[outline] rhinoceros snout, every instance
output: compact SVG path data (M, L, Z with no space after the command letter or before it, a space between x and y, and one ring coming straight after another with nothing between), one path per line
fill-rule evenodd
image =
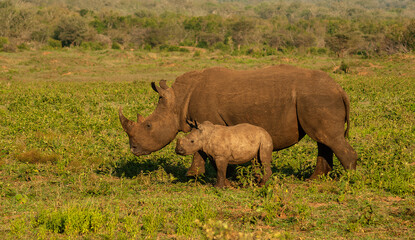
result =
M133 154L137 156L147 155L151 153L151 151L147 151L138 147L134 146L131 146L130 149Z
M184 149L183 148L180 143L180 139L178 139L176 143L176 145L175 152L180 155L185 155L186 153Z

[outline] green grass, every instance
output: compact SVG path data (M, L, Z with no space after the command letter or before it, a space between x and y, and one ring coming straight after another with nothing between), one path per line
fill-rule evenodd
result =
M223 55L219 53L203 52L195 58L194 53L127 51L114 50L90 51L68 49L60 51L27 51L15 53L0 53L0 234L7 239L56 239L78 238L103 239L236 239L361 238L368 239L413 238L415 234L415 162L414 157L415 123L415 56L409 54L373 59L338 59L325 56L301 56L279 55L262 58ZM314 182L304 181L312 173L317 153L315 142L306 137L297 145L273 154L273 177L268 185L261 188L252 186L252 167L240 166L231 177L233 188L221 190L211 187L215 180L215 172L210 165L205 176L195 179L185 177L186 169L190 166L191 158L174 154L174 143L148 156L136 157L129 152L128 140L119 123L117 112L119 106L123 106L127 117L134 119L138 112L146 116L156 107L157 94L152 91L149 82L165 79L171 84L175 77L185 72L212 66L223 66L237 69L258 68L281 63L286 63L328 72L344 87L351 99L351 128L349 141L359 154L357 172L344 172L336 159L335 170L328 176ZM332 73L343 61L350 66L348 75Z

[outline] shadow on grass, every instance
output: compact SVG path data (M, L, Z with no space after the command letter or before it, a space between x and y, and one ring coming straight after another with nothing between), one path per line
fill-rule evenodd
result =
M300 180L306 180L311 177L311 176L314 171L315 166L310 166L312 165L307 166L303 166L299 168L294 167L291 165L284 165L280 166L273 166L272 168L272 172L277 175L286 177L290 176L294 176L296 178Z
M162 168L166 173L172 175L180 182L186 182L189 180L186 176L187 168L179 162L172 162L171 159L162 157L147 158L129 157L123 157L118 160L119 161L103 164L96 170L96 174L109 174L121 178L133 178L143 173L150 173L158 171Z
M209 160L207 161L205 166L206 170L205 174L197 177L190 177L186 176L188 168L181 162L175 162L168 158L164 157L143 158L139 157L123 157L116 162L105 165L96 170L96 173L101 174L109 174L121 178L133 178L143 173L152 173L160 170L161 167L167 174L173 175L177 182L182 182L197 181L203 184L214 184L216 181L216 169L213 162ZM272 165L272 173L282 177L293 176L300 180L306 180L311 176L314 170L314 166L308 165L297 168L288 164L282 165ZM227 178L233 181L237 181L237 173L236 169L238 165L229 165L227 171Z

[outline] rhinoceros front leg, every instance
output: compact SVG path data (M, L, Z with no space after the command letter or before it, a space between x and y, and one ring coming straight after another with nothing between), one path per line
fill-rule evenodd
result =
M193 156L193 160L190 168L188 169L187 176L195 176L206 173L205 172L205 162L207 158L207 155L201 151L197 151Z
M230 182L226 179L226 172L228 164L228 160L224 158L218 157L214 159L217 171L217 181L215 185L216 188L221 188L228 187L230 186Z

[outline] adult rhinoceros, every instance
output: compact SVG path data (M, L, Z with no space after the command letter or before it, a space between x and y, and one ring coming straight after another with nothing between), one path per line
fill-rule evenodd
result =
M283 149L295 144L307 134L317 142L318 150L317 165L311 179L315 178L332 170L334 152L345 169L356 169L357 154L345 139L349 126L349 114L350 104L349 99L344 90L330 77L324 72L299 68L287 65L280 65L257 70L247 70L239 71L216 67L198 71L188 72L178 77L170 88L163 79L158 86L152 81L151 86L159 95L159 102L154 112L146 118L138 115L138 122L130 121L123 115L120 107L119 115L122 126L129 137L131 151L137 156L149 154L162 148L171 142L179 131L188 132L191 128L188 122L198 122L209 121L215 124L234 125L241 123L248 123L262 127L269 132L272 137L275 150ZM199 152L194 155L192 164L186 175L190 176L205 173L205 161L207 157L203 152ZM345 122L347 126L345 131Z

